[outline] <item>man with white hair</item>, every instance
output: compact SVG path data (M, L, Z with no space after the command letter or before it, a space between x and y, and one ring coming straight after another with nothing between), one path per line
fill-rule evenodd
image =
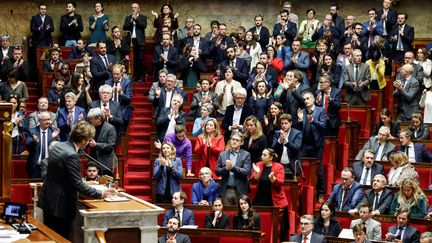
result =
M75 105L77 99L76 95L72 92L65 93L65 107L58 109L57 120L58 127L60 130L60 139L62 142L67 141L72 128L78 122L86 119L86 111L80 107Z
M362 57L362 52L358 49L353 50L353 62L347 66L344 72L344 84L346 88L346 92L345 99L349 104L351 106L361 105L365 105L371 98L369 87L370 81L370 71L369 66L365 63L361 63Z
M38 100L38 104L37 106L38 110L33 112L29 115L29 128L33 128L39 125L40 125L38 116L43 112L48 112L50 115L51 121L54 122L50 125L54 125L52 126L57 127L56 114L50 111L48 111L49 102L47 97L40 97Z
M177 123L182 122L184 125L186 121L186 116L185 112L180 109L183 103L183 98L181 94L175 93L172 98L170 107L166 107L162 109L158 116L156 121L157 133L157 138L159 141L163 141L166 134L174 133L174 128Z
M229 140L232 132L238 132L236 131L243 132L243 123L245 119L249 116L254 114L253 108L245 104L245 102L247 95L246 89L242 88L239 88L234 91L233 97L234 95L234 104L227 106L224 118L221 126L225 131L224 138L225 136L225 144Z
M89 107L90 109L95 108L100 108L104 113L106 121L107 121L111 124L118 129L123 125L123 121L120 107L120 103L112 100L112 87L109 85L105 84L99 87L99 96L100 100L97 100L90 103Z
M314 217L309 214L305 214L307 215L303 215L300 219L300 229L301 233L297 235L292 236L289 241L296 242L308 242L312 243L317 242L325 242L325 238L323 235L313 232L314 224Z
M156 117L156 121L159 115L164 108L169 108L171 104L171 102L173 95L177 93L181 95L183 101L187 101L187 96L186 92L176 86L177 79L175 74L169 73L166 77L165 86L155 90L155 98L153 99L153 103L154 109L157 109Z
M389 154L395 147L396 146L389 141L390 134L390 130L389 128L385 126L381 126L379 129L377 136L372 136L364 146L358 153L356 157L355 156L355 160L361 160L365 151L369 149L375 152L375 155L374 160L377 161L388 161L387 154Z
M397 78L393 83L395 90L393 94L397 99L398 102L397 119L400 122L404 122L411 121L412 115L415 112L419 110L419 104L420 96L418 95L421 90L421 86L419 81L413 76L413 66L410 64L406 64L402 66L400 74L401 78L399 79Z

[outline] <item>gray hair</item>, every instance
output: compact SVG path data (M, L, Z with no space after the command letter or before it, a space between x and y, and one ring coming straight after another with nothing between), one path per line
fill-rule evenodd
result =
M101 93L105 91L108 91L112 93L112 87L110 85L106 84L105 84L101 86L100 86L98 90L99 93Z
M387 185L387 180L385 176L381 174L376 174L378 175L375 175L373 179L380 178L381 178L384 183L384 185Z
M311 222L311 224L314 224L314 217L313 216L309 214L304 214L306 215L301 216L300 220L303 219L307 220Z
M246 96L247 96L247 92L245 88L241 87L242 88L238 88L234 91L234 95L239 94Z
M362 51L359 49L354 49L352 53L353 55L357 54L362 55Z
M50 113L46 111L45 112L41 112L38 116L38 120L41 120L43 116L50 118L51 119Z
M102 108L97 107L99 108L94 108L90 109L87 115L88 119L99 118L102 120L104 120L105 114L104 116L104 112L100 109Z
M69 92L64 95L65 99L70 98L74 100L75 101L76 101L76 97L77 98L75 93L71 92Z
M173 93L172 99L177 98L179 99L181 104L183 104L183 96L181 94L177 93L175 93L174 95Z
M384 133L385 135L389 135L390 133L390 129L389 128L385 126L382 126L380 127L378 132L380 133Z
M211 172L210 168L206 167L202 167L199 172L199 174L206 172L210 173L210 176L212 176L212 170Z

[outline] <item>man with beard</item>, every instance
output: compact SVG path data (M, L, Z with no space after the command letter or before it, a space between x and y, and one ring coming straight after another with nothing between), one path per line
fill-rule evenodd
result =
M158 238L158 243L189 243L191 242L188 236L180 233L178 233L179 227L179 222L180 222L178 217L174 217L170 218L166 226L167 228L167 234L166 236L162 236Z
M335 27L339 29L339 31L343 32L345 28L345 21L343 17L339 16L338 17L339 5L336 3L334 3L330 5L330 13L332 17L332 21Z
M193 46L197 48L198 49L198 53L201 59L204 60L208 57L209 53L209 43L206 39L201 37L201 25L197 24L196 23L193 27L192 32L192 36L187 37L185 41L186 41L186 45Z
M269 30L267 27L263 26L263 17L262 15L258 15L254 17L255 25L255 26L249 29L254 35L256 39L260 44L262 48L266 47L268 45L270 36Z
M221 72L221 76L220 80L224 80L225 78L224 71L229 67L235 68L234 69L233 79L241 83L243 87L245 87L247 82L249 70L249 68L245 59L240 58L235 56L235 50L234 46L228 46L225 51L226 51L227 59L226 59L220 63L221 70L223 70L223 72Z

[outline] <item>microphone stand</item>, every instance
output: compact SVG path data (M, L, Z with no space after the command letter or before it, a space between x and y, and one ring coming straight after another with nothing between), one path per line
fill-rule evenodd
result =
M303 174L304 174L302 169L301 162L300 160L295 160L294 174L293 179L293 180L298 181L297 174L297 164L300 164L299 169L300 167L300 175L302 175L301 177L303 181L306 181L306 179Z
M99 161L94 158L88 154L83 150L79 150L82 152L79 154L83 155L90 160L91 160L97 164L101 169L101 173L103 176L103 172L106 171L110 172L111 176L113 174L112 170L103 164Z

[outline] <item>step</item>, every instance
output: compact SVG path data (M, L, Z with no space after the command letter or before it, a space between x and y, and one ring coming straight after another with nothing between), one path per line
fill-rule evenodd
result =
M152 116L153 112L152 109L135 109L133 112L133 116L144 116L142 117L148 116Z
M142 137L146 137L151 136L151 134L152 130L147 130L147 131L131 132L129 132L129 137L139 138Z
M150 171L128 171L127 173L126 171L124 178L127 179L147 179L145 180L151 179L152 176Z
M150 159L136 158L129 158L127 161L126 165L129 166L129 165L134 166L149 166L151 165L151 161Z
M133 193L136 192L142 193L150 191L151 193L152 188L151 184L149 185L125 185L124 188L128 193L134 195Z
M129 144L128 148L131 149L141 149L147 147L147 148L150 147L151 142L150 139L147 139L143 140L133 140L129 142Z
M145 157L150 155L150 148L146 149L129 149L128 152L128 156L136 158L138 157L140 158Z

